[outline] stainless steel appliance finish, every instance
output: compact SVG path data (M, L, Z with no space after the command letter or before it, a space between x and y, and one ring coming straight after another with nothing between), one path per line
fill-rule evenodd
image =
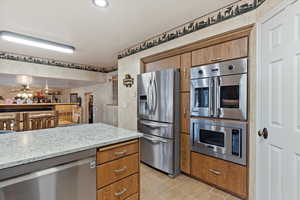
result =
M180 104L179 105L180 75L179 70L175 69L168 69L170 70L165 70L154 72L145 73L138 76L138 130L144 134L141 140L141 161L168 174L171 176L176 176L179 172L180 134L179 120Z
M0 181L0 200L87 200L85 199L96 200L96 167L95 156L83 158L79 156L76 161L76 157L77 156L71 155L71 159L75 159L71 162L61 163L55 166L47 166L49 168L38 171L27 173L17 176L12 173L8 179ZM40 162L36 162L34 168L44 167L46 166L38 166ZM9 169L14 173L14 168ZM95 149L93 153L96 153Z
M173 123L175 119L174 116L174 104L175 86L177 83L179 71L171 69L172 70L165 70L153 72L145 73L138 76L138 118L141 119L163 122Z
M245 165L247 164L246 154L247 148L247 127L245 122L226 122L210 120L196 119L191 119L191 147L192 151L194 151L225 160L233 162L238 164Z
M144 135L141 139L141 149L142 155L141 157L142 161L154 167L171 175L173 175L175 170L174 165L174 153L175 140L158 137L146 134L144 134Z
M191 69L191 116L196 116L222 118L232 119L247 120L247 58L241 59L226 62L203 66L197 67Z

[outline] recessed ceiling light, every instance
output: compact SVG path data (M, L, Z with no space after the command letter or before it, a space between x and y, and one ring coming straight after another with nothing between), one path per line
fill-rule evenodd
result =
M70 53L68 54L74 53L75 49L74 47L67 45L54 42L37 38L20 34L7 31L0 31L0 38L7 41L20 44L31 46L59 52L64 53Z
M108 1L106 0L93 0L95 5L99 7L104 8L108 7Z

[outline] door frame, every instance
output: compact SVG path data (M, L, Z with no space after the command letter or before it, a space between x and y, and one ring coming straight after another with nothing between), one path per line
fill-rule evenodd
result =
M89 123L88 118L89 120L89 106L88 108L89 104L88 106L89 99L91 95L94 95L93 92L85 92L84 95L84 123Z
M262 128L263 128L261 111L262 109L262 85L260 80L262 79L262 55L261 57L262 50L261 52L262 44L262 27L264 23L265 23L277 14L283 11L289 7L289 6L298 1L299 0L285 0L282 2L277 6L262 17L258 19L256 24L257 30L256 36L257 40L256 39L256 44L257 54L256 52L257 61L256 70L257 68L256 79L256 111L255 118L256 116L255 125L256 142L255 145L256 154L255 175L255 183L254 196L256 200L259 200L259 195L258 197L257 189L259 185L257 183L259 176L258 172L259 168L258 158L260 154L259 148L258 148L260 144L259 143L260 140L256 133Z

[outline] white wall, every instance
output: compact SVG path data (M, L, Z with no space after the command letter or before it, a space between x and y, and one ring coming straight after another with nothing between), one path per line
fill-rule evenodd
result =
M101 122L104 123L117 126L117 107L108 105L109 104L113 104L112 87L112 82L108 80L114 75L114 73L110 73L110 74L105 75L105 81L104 83L96 84L91 86L83 87L72 89L68 92L71 93L78 93L78 94L82 99L82 107L83 112L86 105L85 104L85 94L88 93L92 93L94 97L94 122L97 123ZM82 115L85 116L85 113ZM84 121L86 120L85 118Z

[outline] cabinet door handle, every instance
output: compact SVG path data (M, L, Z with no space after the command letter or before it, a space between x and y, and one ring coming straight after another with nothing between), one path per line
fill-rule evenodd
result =
M119 173L123 172L127 170L127 166L125 166L119 169L114 170L115 173Z
M216 59L211 59L212 62L221 61L222 61L222 58L214 58Z
M113 153L117 156L121 156L126 154L127 152L127 150L122 151Z
M126 191L127 193L127 189L125 188L124 188L119 192L117 192L113 194L117 197L123 195Z
M221 172L213 169L209 169L210 172L216 175L221 175Z

